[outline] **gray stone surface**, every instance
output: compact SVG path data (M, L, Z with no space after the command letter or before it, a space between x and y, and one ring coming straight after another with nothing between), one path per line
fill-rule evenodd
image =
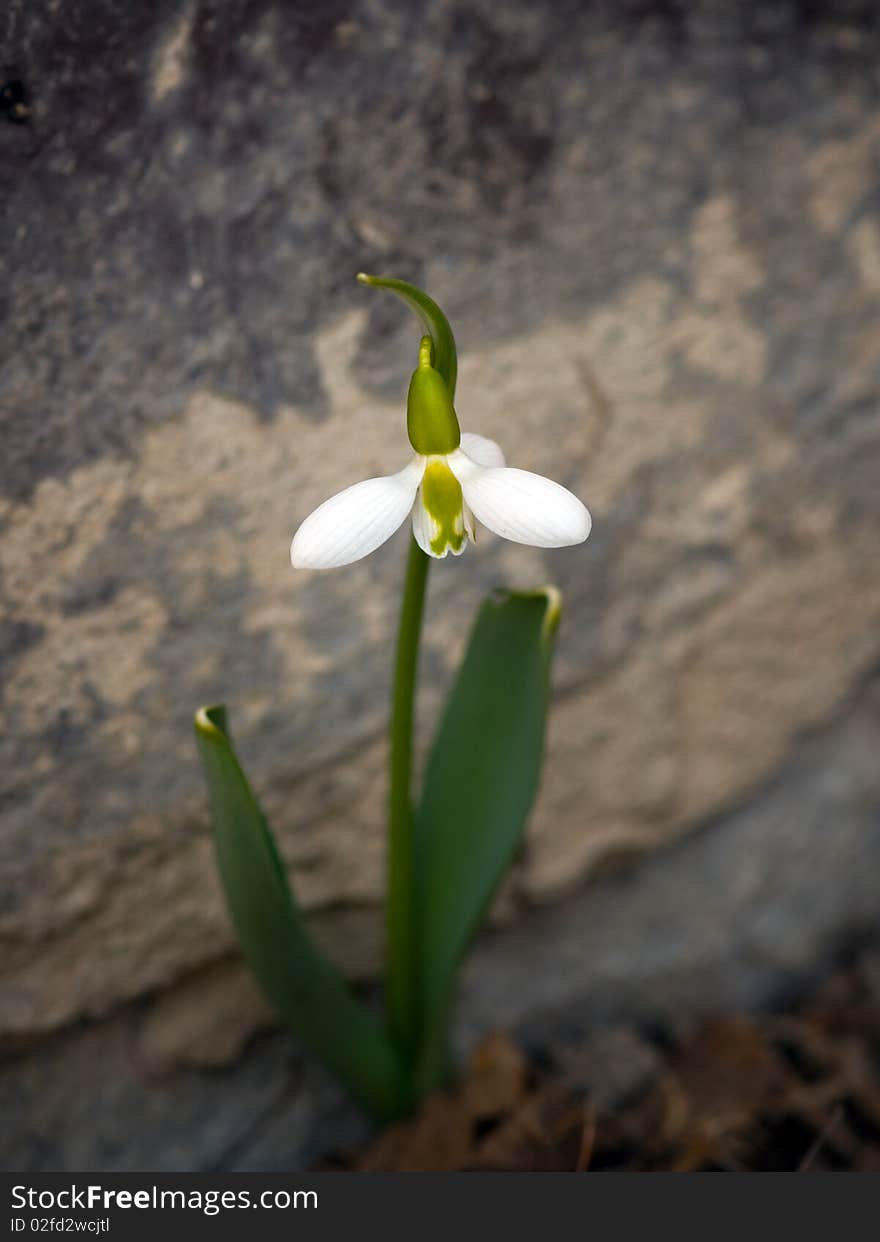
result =
M873 4L513 4L192 0L180 5L8 1L0 18L3 74L24 84L25 124L0 119L0 201L3 218L0 359L0 647L3 727L0 737L0 1036L67 1071L136 1010L139 1066L205 1086L270 1081L271 1065L207 1071L238 1056L264 1015L233 1022L228 996L247 995L214 875L190 722L198 703L223 698L301 895L339 959L355 976L375 972L382 865L383 736L391 633L404 536L351 571L293 576L286 553L295 523L334 489L404 462L402 398L417 335L399 307L352 282L358 268L414 277L448 309L461 346L459 409L464 425L502 440L513 463L559 477L591 505L595 531L584 549L543 554L491 539L433 574L426 634L424 736L486 586L555 580L566 597L544 790L499 918L574 891L608 859L658 848L709 822L714 842L785 772L780 834L812 788L808 734L834 731L829 783L862 761L848 721L880 661L880 332L879 40ZM798 944L817 945L813 902L775 900L788 871L757 829L748 851L727 854L727 889L767 884L767 910L750 936L718 935L701 984L751 996L755 979L779 983ZM869 893L853 902L852 854L877 803L843 799L822 869L821 930L829 944L865 927ZM631 978L658 1003L674 984L662 884L648 946L625 938L612 973L593 978L593 1006ZM514 1015L490 980L475 1015L523 1020L570 995L570 974L541 961ZM192 1140L193 1165L221 1161L226 1147Z
M830 967L836 953L879 934L878 881L880 867L880 681L877 677L841 721L824 735L806 740L801 751L751 804L706 827L693 838L598 884L580 899L537 914L530 922L488 941L465 972L462 1008L476 1029L497 1022L546 1038L606 1022L666 1020L729 1008L753 1009L783 1002ZM845 893L846 917L842 919L839 883Z

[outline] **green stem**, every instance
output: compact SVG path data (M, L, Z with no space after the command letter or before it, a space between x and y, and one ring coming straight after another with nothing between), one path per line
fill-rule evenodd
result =
M386 1001L388 1026L396 1043L407 1058L413 1054L418 1033L415 926L413 837L414 819L410 789L413 745L414 703L417 676L421 625L430 560L412 537L410 542L396 653L390 738L390 770L386 952Z

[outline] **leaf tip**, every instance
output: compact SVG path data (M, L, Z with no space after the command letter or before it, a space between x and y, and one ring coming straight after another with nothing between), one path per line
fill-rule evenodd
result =
M223 703L210 706L202 707L197 710L194 717L194 724L197 733L208 737L225 736L227 732L226 707Z
M502 605L507 601L515 599L526 600L542 600L544 604L544 617L542 627L542 631L545 637L549 637L553 635L558 627L562 610L562 594L558 587L549 584L530 590L512 590L500 588L491 592L490 598L494 603Z
M558 627L562 610L562 593L557 587L548 584L538 590L536 594L543 595L546 600L546 610L544 624L544 630L547 635L553 634Z

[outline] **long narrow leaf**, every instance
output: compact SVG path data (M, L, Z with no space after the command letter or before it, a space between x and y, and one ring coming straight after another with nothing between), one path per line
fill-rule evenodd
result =
M330 1066L371 1114L380 1120L399 1114L405 1097L400 1061L373 1013L358 1001L342 977L313 942L294 899L272 835L235 754L227 728L225 708L218 706L199 710L195 718L196 734L208 786L217 858L226 898L246 960L268 997L299 1038Z
M543 748L551 658L560 605L559 594L550 588L531 594L504 594L487 599L481 610L429 758L416 825L417 945L421 994L422 1050L418 1088L422 1092L439 1084L447 1069L446 1031L455 973L469 942L519 844L538 785Z

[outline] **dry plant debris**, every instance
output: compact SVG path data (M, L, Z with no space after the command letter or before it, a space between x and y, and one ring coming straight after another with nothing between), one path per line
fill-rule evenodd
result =
M531 1056L502 1032L493 1033L475 1050L456 1089L430 1097L415 1118L385 1129L365 1150L334 1157L322 1167L362 1171L819 1171L880 1171L880 955L867 954L837 974L796 1010L780 1015L714 1015L676 1038L662 1031L651 1039L630 1028L612 1028L587 1038L580 1046L544 1047Z

